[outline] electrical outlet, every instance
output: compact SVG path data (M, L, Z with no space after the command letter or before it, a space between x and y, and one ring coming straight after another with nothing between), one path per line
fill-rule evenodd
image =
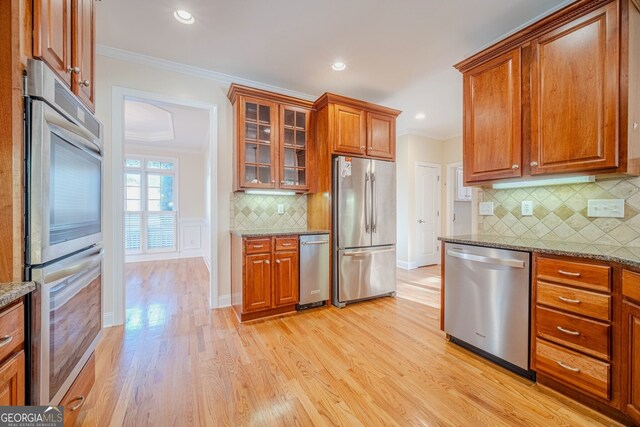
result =
M533 201L522 201L521 206L521 215L524 216L532 216L533 214Z
M591 217L614 218L624 218L624 206L625 202L624 199L603 199L601 200L588 200L588 216Z
M490 216L494 214L494 206L493 202L480 202L479 205L479 215L484 216Z
M282 204L278 204L277 207L277 212L279 215L283 215L284 213L284 205Z

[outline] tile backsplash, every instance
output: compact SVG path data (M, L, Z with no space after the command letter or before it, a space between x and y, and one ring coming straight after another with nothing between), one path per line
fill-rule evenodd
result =
M640 178L623 179L599 181L595 183L500 190L487 188L481 191L480 201L494 202L494 216L478 216L478 232L484 234L553 240L561 240L569 242L635 246L640 247ZM590 218L587 214L588 199L625 199L625 218ZM521 216L521 201L530 200L534 203L533 216Z
M284 196L262 195L240 193L231 193L230 229L266 229L289 228L307 228L307 195ZM278 214L277 210L278 204L282 204L284 208L284 214Z

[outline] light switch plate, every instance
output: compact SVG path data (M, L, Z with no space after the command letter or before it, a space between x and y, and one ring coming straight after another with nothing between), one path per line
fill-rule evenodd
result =
M624 207L625 203L624 199L594 199L592 200L588 200L588 217L614 218L624 218Z
M278 204L277 207L277 212L279 215L283 215L284 213L284 205L282 204Z
M490 216L494 214L494 206L493 202L480 202L479 205L479 215L486 216Z
M533 214L533 201L522 201L521 206L521 215L524 216L532 216Z

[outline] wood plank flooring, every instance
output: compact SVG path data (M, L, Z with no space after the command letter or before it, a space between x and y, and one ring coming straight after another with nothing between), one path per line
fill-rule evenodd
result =
M203 261L191 259L127 265L127 326L107 329L97 351L96 383L79 415L78 426L137 426L316 425L375 426L381 425L478 426L587 426L610 425L615 423L578 404L510 373L446 341L439 328L439 310L400 290L397 298L383 298L342 308L319 309L289 316L239 324L231 309L207 310L207 271ZM400 272L400 282L422 282L419 276L411 277Z

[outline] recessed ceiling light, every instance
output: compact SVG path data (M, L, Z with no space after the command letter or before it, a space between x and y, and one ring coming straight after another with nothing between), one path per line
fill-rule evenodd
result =
M189 12L185 10L175 10L174 15L175 19L184 24L193 24L195 20L192 14Z
M332 69L336 71L341 71L346 69L346 64L343 62L337 61L339 62L334 62L332 65Z
M422 120L426 118L426 114L424 113L419 113L415 115L415 119L420 120Z

